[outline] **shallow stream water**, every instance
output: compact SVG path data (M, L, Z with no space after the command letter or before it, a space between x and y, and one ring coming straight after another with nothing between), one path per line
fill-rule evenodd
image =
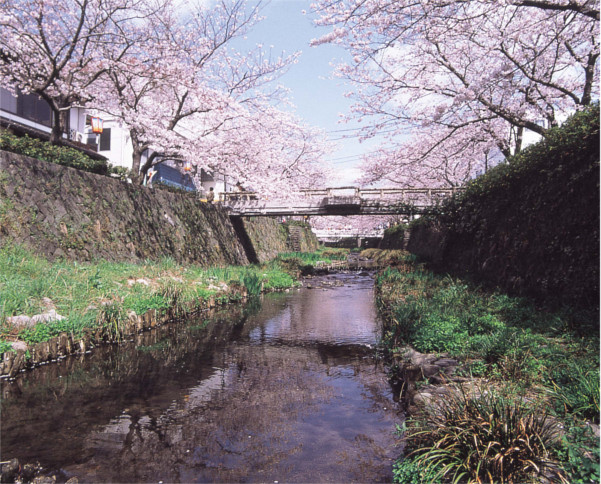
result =
M137 336L134 341L98 348L84 357L71 357L24 374L13 382L2 382L1 460L17 458L22 462L40 462L49 474L64 482L75 475L80 482L384 482L392 480L392 464L399 452L394 431L401 418L383 369L374 356L380 331L373 300L373 278L356 272L319 277L310 281L311 287L269 295L250 305L212 314L203 313L198 319L167 325Z

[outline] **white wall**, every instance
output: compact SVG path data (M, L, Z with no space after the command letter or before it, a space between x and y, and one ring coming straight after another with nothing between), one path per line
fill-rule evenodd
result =
M103 120L103 130L110 129L110 150L99 150L99 153L106 157L111 165L131 169L132 163L133 148L131 142L128 130L123 128L117 120L107 117L103 117L101 113L99 117ZM86 133L91 133L91 126L86 126Z

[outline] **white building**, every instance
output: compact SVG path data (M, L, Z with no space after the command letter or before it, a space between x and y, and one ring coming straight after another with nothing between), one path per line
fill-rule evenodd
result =
M113 166L131 169L133 149L129 132L118 120L104 113L90 112L81 107L70 108L67 130L64 136L72 146L83 151L94 159L106 159ZM46 101L33 94L19 94L15 96L8 89L0 88L0 126L20 135L26 134L32 137L48 140L51 132L53 123L52 112ZM232 191L233 185L224 173L208 173L204 171L186 173L182 162L167 161L150 169L156 172L152 179L154 183L162 183L200 192L202 197L212 187L216 193L217 200L225 191ZM92 132L91 114L102 119L102 133L98 135ZM146 159L143 155L142 165Z
M21 94L13 95L9 90L0 87L0 126L21 135L26 134L32 137L43 139L49 139L53 124L52 112L48 104L36 94ZM63 136L75 147L84 151L94 158L100 158L95 145L86 145L87 132L92 130L88 127L89 119L84 108L74 107L69 110L67 132Z
M217 173L210 174L205 171L185 173L183 162L166 161L151 168L150 172L156 172L152 177L152 184L160 183L189 189L189 183L184 183L183 179L188 175L193 182L196 190L203 195L212 187L216 193L217 200L221 193L232 190L232 186L227 179L226 175ZM98 146L98 152L107 158L112 165L131 169L132 163L133 147L128 129L122 125L120 121L106 114L98 112L98 116L103 120L103 132L99 135ZM86 133L88 143L94 143L94 136L89 127ZM142 157L142 164L146 161L146 156ZM175 169L180 173L174 173Z

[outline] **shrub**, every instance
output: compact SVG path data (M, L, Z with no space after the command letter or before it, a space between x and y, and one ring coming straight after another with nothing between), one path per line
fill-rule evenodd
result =
M565 474L558 466L553 454L553 450L561 447L556 426L544 411L516 397L507 397L491 387L467 391L459 387L435 407L427 408L421 418L413 423L405 437L409 448L414 450L409 454L414 464L427 473L435 470L434 479L458 482L521 482L542 476L555 482L567 482Z
M106 175L109 169L106 160L94 160L84 153L74 148L69 147L52 145L50 143L27 136L19 137L5 130L0 130L0 149L32 157L40 160L70 167L98 174Z

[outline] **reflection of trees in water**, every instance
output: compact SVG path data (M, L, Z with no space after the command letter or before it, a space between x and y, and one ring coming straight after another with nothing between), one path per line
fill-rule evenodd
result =
M213 376L193 388L162 415L151 418L131 410L124 419L115 421L88 440L90 454L102 456L102 462L111 462L111 468L102 470L104 478L120 481L156 480L178 480L241 481L247 476L270 471L283 460L302 449L302 445L294 434L294 423L317 405L328 402L332 395L332 389L324 381L315 367L315 352L307 349L257 346L230 346L224 353L224 370L217 370ZM102 463L94 458L86 464L86 469Z
M90 355L69 357L58 363L46 365L23 375L14 382L2 382L2 419L1 446L4 456L18 457L22 461L37 460L51 462L85 457L81 452L81 439L97 425L107 424L111 419L133 404L142 404L148 407L156 407L159 415L180 394L185 393L185 389L197 383L207 373L212 372L214 351L228 342L239 321L247 317L241 307L231 307L226 311L201 313L198 320L162 326L135 336L133 341L122 343L116 352L113 345L97 347ZM50 450L45 437L54 443Z
M273 476L291 480L321 480L319 476L333 476L337 480L371 480L378 472L388 477L388 464L376 458L386 446L368 415L379 415L388 398L385 381L374 381L370 363L363 360L370 352L363 344L339 346L317 340L298 338L314 322L301 321L316 311L290 305L313 305L320 298L302 293L290 295L272 295L246 308L210 316L203 312L198 320L160 327L120 346L119 351L103 346L84 358L70 358L32 372L13 384L3 385L2 455L59 466L86 481L218 481L265 480ZM362 406L367 408L366 422L352 422L352 432L339 448L329 449L329 431L312 422L327 408L337 410L343 426L356 417L352 410L335 407L342 401L332 381L349 378L360 387ZM308 448L319 439L323 455L311 455L306 465ZM279 326L279 319L294 318L294 327ZM331 321L336 331L345 326L332 314ZM280 340L258 344L276 333ZM264 336L257 341L253 336L257 332ZM339 474L341 466L347 474ZM388 421L386 428L395 427Z

